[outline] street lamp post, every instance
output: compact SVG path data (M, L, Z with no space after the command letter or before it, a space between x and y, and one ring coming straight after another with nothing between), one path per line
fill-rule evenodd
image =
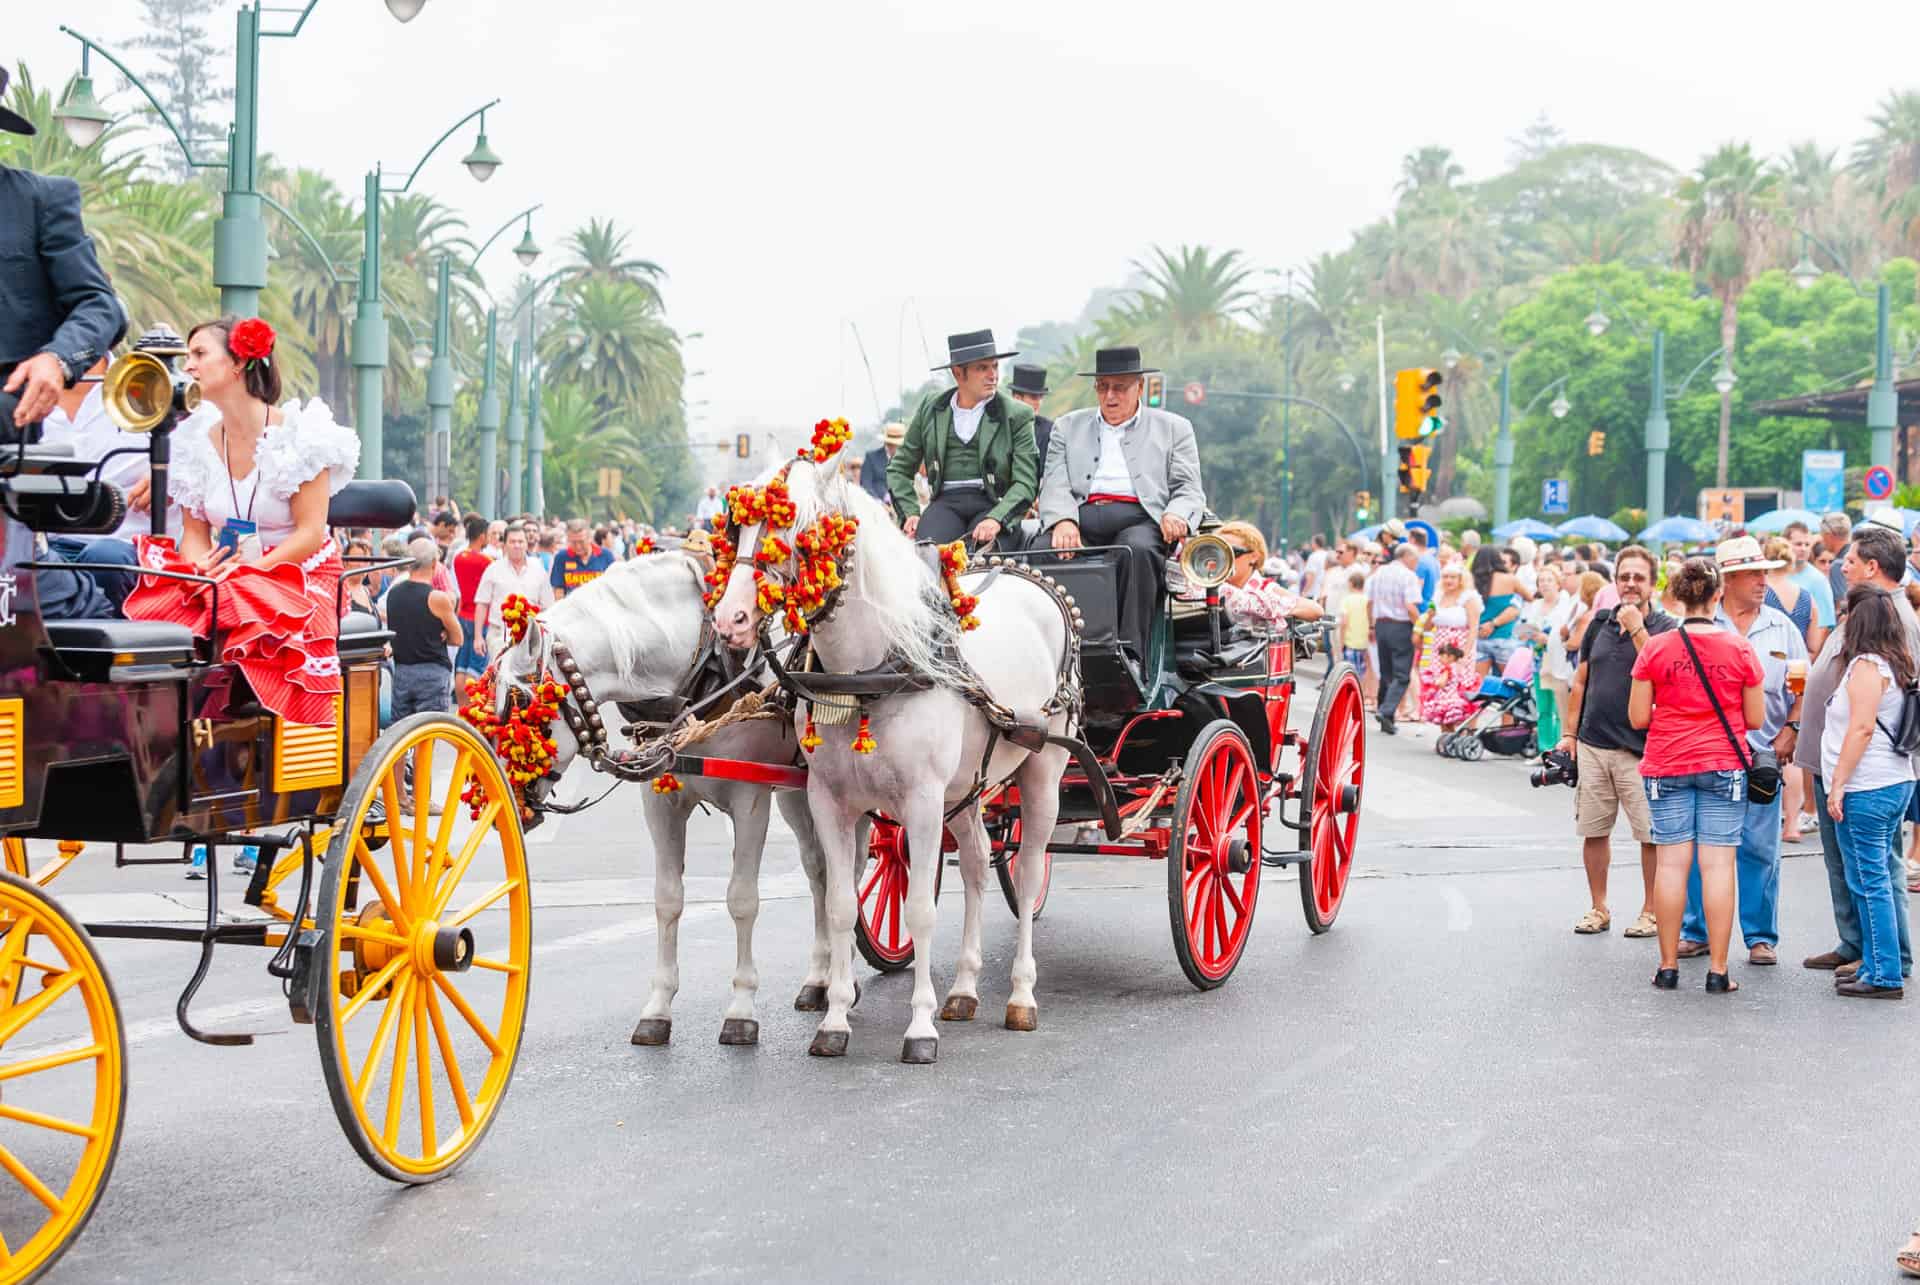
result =
M512 345L509 374L509 392L505 435L507 455L507 473L504 512L509 514L521 512L522 461L524 438L524 427L521 399L520 400L522 343L517 337Z
M450 328L451 260L444 253L438 262L436 311L434 320L431 361L428 372L426 401L429 409L429 434L427 444L426 477L427 497L429 501L443 494L451 495L450 474L451 413L454 393L454 381L450 347Z
M1644 446L1647 462L1646 511L1648 523L1659 522L1666 514L1666 457L1670 442L1670 425L1666 409L1664 390L1664 331L1656 329L1652 338L1652 377L1649 408L1644 430Z
M544 430L541 418L541 391L538 370L536 366L530 373L528 399L528 443L527 494L521 511L530 513L537 517L544 517L544 478L543 474Z
M501 405L496 385L497 373L497 309L490 307L487 316L487 331L482 391L476 428L479 440L476 506L482 517L491 520L496 516L498 491L497 474L497 442L501 421Z
M440 136L415 163L404 182L395 188L384 185L382 166L376 165L365 178L364 247L350 346L350 362L355 369L355 427L361 439L361 475L375 480L383 476L383 404L388 335L380 297L380 231L382 196L407 192L431 156L461 127L478 116L479 126L476 142L462 162L477 181L487 181L502 163L485 139L485 112L500 102L497 98L464 115Z
M1875 376L1867 397L1866 422L1870 435L1870 458L1873 465L1885 467L1897 474L1894 445L1897 422L1898 397L1893 385L1893 368L1890 329L1890 287L1882 281L1876 288ZM1802 289L1812 288L1822 274L1810 255L1809 245L1822 249L1834 262L1857 295L1865 296L1865 290L1846 268L1844 259L1827 243L1804 228L1800 230L1803 254L1788 275Z

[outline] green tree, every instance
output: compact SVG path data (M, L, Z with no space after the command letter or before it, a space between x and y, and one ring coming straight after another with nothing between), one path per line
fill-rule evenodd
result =
M1851 160L1852 172L1872 186L1897 246L1920 249L1920 91L1908 90L1888 94L1870 121L1874 132L1856 143Z
M1182 246L1174 254L1156 245L1149 260L1133 265L1149 282L1120 312L1124 328L1146 343L1162 346L1211 341L1238 327L1257 298L1248 284L1254 272L1237 249L1217 253L1205 246Z
M135 28L141 33L124 42L129 49L152 51L156 62L143 76L183 135L196 149L206 142L217 146L227 122L217 108L234 99L234 90L221 70L233 50L209 35L206 19L227 17L227 7L216 0L141 0L143 14ZM170 144L160 151L163 166L171 178L182 181L193 175L184 157Z

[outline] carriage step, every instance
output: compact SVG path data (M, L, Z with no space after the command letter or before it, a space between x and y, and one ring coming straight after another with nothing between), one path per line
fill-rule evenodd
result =
M1263 853L1262 865L1271 868L1310 864L1313 855L1309 850L1289 853Z

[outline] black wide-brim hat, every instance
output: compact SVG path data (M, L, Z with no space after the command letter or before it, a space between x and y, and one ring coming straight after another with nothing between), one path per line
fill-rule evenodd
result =
M10 75L6 68L0 66L0 130L30 136L38 134L36 126L24 117L4 106Z
M946 363L930 368L936 371L977 361L1006 359L1017 355L1017 351L998 351L992 331L988 330L948 335L949 358Z
M1047 372L1043 366L1025 364L1017 364L1012 367L1010 391L1015 394L1042 396L1047 395Z
M1142 367L1140 351L1137 347L1116 347L1096 350L1095 370L1078 372L1082 377L1094 377L1124 375L1140 375L1160 373L1157 369Z

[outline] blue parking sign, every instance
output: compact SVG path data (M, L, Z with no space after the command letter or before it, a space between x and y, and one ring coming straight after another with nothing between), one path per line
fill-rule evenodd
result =
M1565 515L1569 510L1569 485L1567 480L1550 478L1542 481L1542 512L1551 515Z

